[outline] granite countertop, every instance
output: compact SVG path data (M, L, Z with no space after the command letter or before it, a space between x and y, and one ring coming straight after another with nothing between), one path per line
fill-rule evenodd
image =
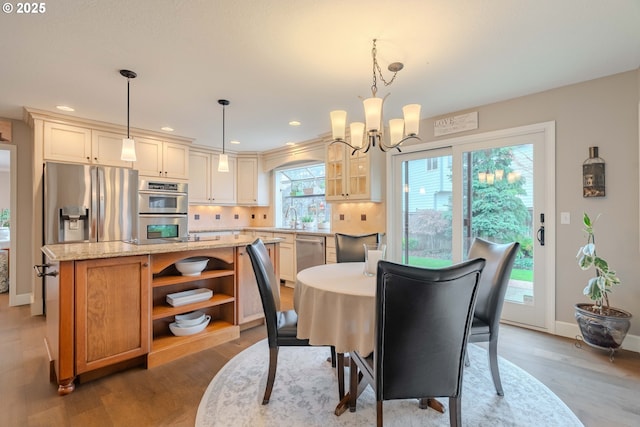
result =
M328 236L332 236L335 234L329 229L297 229L277 227L246 227L245 230L250 231L261 231L283 233L300 234L311 235Z
M196 241L163 243L157 244L139 245L122 242L73 243L48 245L41 247L42 251L50 261L65 261L91 259L106 258L174 252L231 247L246 246L255 240L254 236L243 234L216 236L216 238ZM277 243L283 240L279 238L263 239L264 243Z
M188 233L193 234L212 232L237 232L258 231L282 233L327 236L333 236L335 233L330 230L332 229L297 229L269 226L265 227L236 227L220 228L198 229L191 229Z

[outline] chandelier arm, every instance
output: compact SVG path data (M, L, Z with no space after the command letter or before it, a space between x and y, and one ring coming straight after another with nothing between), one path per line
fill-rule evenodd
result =
M401 152L400 147L400 145L406 141L411 139L415 139L421 142L421 138L414 134L412 134L406 136L396 143L388 145L383 142L380 143L381 148L381 150L383 146L385 148L385 152L394 148Z
M340 143L344 144L354 150L352 154L356 153L355 152L363 150L366 147L357 147L351 144L345 140L341 139L334 139L328 144L331 145L332 145L336 143ZM367 149L368 151L368 146Z

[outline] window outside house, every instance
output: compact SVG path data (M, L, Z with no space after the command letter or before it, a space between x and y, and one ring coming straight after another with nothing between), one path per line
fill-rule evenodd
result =
M325 199L325 163L318 163L292 168L283 168L275 171L275 186L276 190L275 211L277 227L307 229L329 228L330 220L330 208Z

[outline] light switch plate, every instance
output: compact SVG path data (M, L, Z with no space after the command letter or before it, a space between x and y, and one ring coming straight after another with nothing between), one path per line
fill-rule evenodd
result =
M561 222L561 224L570 224L570 213L568 212L561 212L560 218Z

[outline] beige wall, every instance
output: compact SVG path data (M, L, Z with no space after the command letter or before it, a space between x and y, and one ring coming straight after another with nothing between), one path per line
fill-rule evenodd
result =
M15 239L16 253L11 255L16 261L16 296L31 294L32 288L32 270L31 254L32 246L31 215L32 207L31 196L32 180L31 176L32 164L32 151L33 141L29 127L22 121L12 120L12 140L11 144L16 146L17 168L17 211L12 213L15 218L16 224ZM9 180L7 179L7 189ZM1 182L5 183L4 178Z
M0 171L0 209L9 208L10 206L10 174L9 172Z
M640 71L636 70L471 109L463 111L479 111L479 129L453 135L460 136L550 121L556 121L556 236L547 236L547 241L556 246L556 321L575 323L573 316L573 304L588 300L581 293L591 273L579 270L575 258L578 248L585 243L586 237L582 231L581 216L585 211L594 216L602 214L595 227L599 255L605 257L618 272L623 284L614 290L611 301L612 305L630 311L634 316L629 334L640 335L640 285L635 268L640 258L639 223L639 129ZM582 198L582 163L588 157L588 146L598 146L600 156L606 161L606 198ZM421 139L425 142L441 139L433 137L433 118L421 122ZM560 212L571 212L571 225L561 225L559 218ZM452 112L443 117L460 113Z

